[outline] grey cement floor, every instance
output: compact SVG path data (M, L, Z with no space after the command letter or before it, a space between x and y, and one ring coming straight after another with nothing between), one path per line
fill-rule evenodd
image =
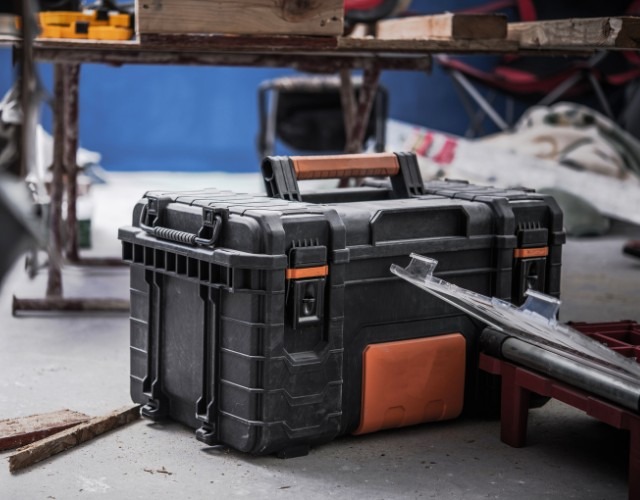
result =
M513 449L499 441L499 422L465 419L355 437L343 438L312 450L309 456L285 461L270 457L257 458L220 448L208 448L196 441L192 431L172 422L159 425L142 420L36 465L16 475L9 475L6 459L0 466L0 499L149 498L344 498L390 499L397 498L476 499L623 499L627 496L628 435L598 422L573 409L553 401L542 408L531 412L527 448ZM0 419L65 408L99 415L128 403L128 318L124 315L11 317L10 304L12 293L24 297L41 295L44 289L44 275L29 283L19 262L0 292ZM564 254L562 319L594 321L640 320L640 262L621 256L621 244L630 237L640 238L640 228L616 223L611 234L604 238L568 241ZM115 238L115 228L128 222L131 204L145 189L169 184L175 188L216 184L221 180L203 176L184 176L180 178L113 175L109 187L97 187L94 238L103 254L117 255L119 246ZM128 271L66 269L65 292L68 296L128 296ZM231 181L247 191L256 179L244 178Z

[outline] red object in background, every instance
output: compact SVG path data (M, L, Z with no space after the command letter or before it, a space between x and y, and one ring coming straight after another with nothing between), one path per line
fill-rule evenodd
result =
M569 322L568 325L593 339L603 343L611 349L626 357L635 358L636 361L640 363L640 324L634 321L627 320L618 322L602 323Z
M357 9L360 10L370 9L374 9L379 6L383 4L385 0L344 0L344 9L345 11Z
M411 0L345 0L344 4L345 10L345 17L348 22L357 23L355 22L371 23L386 17L396 15L404 11L409 7Z
M361 10L368 9L372 9L380 6L385 0L345 0L344 4L345 4L345 11L357 9Z

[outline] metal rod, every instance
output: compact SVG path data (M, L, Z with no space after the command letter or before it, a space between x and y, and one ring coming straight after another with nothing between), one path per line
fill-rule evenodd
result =
M507 124L498 114L487 101L473 86L466 78L465 76L458 72L452 72L453 76L465 90L468 94L498 127L502 130L506 130L509 128Z
M515 116L515 100L513 97L505 95L505 118L510 127L514 126Z
M85 298L77 299L62 298L28 299L20 299L13 296L12 310L14 315L19 312L25 312L29 311L34 312L60 311L73 312L129 312L130 308L130 304L128 300L120 299L89 299Z
M572 88L577 84L584 78L584 74L582 72L578 72L565 80L538 102L538 106L548 106L553 103L559 99Z
M53 122L54 120L52 178L50 191L51 201L49 229L49 263L47 289L46 294L47 298L61 297L63 292L61 269L62 257L62 207L64 184L63 174L64 166L64 109L66 97L65 85L64 66L57 63L54 67L54 83Z
M36 36L36 28L34 4L31 0L25 0L16 3L20 6L22 23L21 27L22 41L19 76L20 80L21 104L23 115L20 143L20 173L22 178L26 177L32 170L35 160L35 125L37 121L38 105L36 98L37 86L34 57L33 42Z
M353 128L351 138L353 142L351 145L355 153L360 153L365 139L367 127L376 97L380 75L380 67L376 65L372 65L364 70L362 84L359 95L358 103L354 121L352 124Z
M66 226L67 244L67 257L72 263L79 260L79 249L77 219L77 209L78 187L77 183L78 175L77 154L79 133L78 128L78 93L80 64L64 64L66 88L66 97L64 109L65 134L64 143L65 168L67 175L67 222Z
M351 136L356 113L357 114L355 98L351 73L351 70L347 68L340 69L340 95L343 115L345 134L345 152L348 152L348 148L352 139Z
M341 69L340 74L341 81L340 92L345 128L345 145L344 152L348 154L356 154L361 152L372 108L376 98L380 73L380 67L374 64L365 69L358 99L356 97L350 69ZM347 187L350 181L349 177L340 180L339 187Z
M349 154L353 154L361 152L366 132L367 126L377 91L380 74L380 69L377 65L373 65L364 71L361 87L357 101L351 80L351 76L348 70L341 71L341 96L345 125L346 138L345 149L345 153Z
M453 87L469 118L469 124L467 129L465 132L465 137L472 138L482 134L482 123L478 119L478 115L468 95L459 81L454 78L452 74L455 70L447 70L447 73L450 77L453 84Z
M268 114L263 126L264 140L261 145L262 148L260 161L262 161L264 157L274 154L275 150L277 131L276 133L277 123L277 115L280 95L278 89L273 89L270 94L269 104L264 103L265 109L268 105L268 111L264 109Z
M599 370L594 367L579 363L530 343L509 336L505 341L499 341L500 334L489 328L483 331L481 342L485 343L501 343L500 352L504 358L521 365L541 372L554 378L619 404L634 411L640 411L640 385L611 373Z
M597 98L604 112L611 120L615 120L615 118L606 96L599 82L593 73L589 71L588 78L593 88Z
M69 263L73 264L71 265L82 267L124 267L129 265L120 258L101 257L89 258L85 257L81 257Z

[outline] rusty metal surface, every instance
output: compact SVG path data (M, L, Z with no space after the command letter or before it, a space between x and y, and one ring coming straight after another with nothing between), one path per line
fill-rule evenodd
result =
M69 259L71 264L74 266L85 267L125 267L129 265L120 258L98 257L80 257L76 260L72 261Z
M40 47L35 50L37 60L53 62L76 63L99 63L117 66L131 64L248 67L264 67L291 68L306 71L332 73L344 68L362 69L373 61L383 69L390 70L406 70L429 71L431 67L431 56L427 54L415 55L400 55L372 53L368 54L354 53L294 53L290 54L276 53L232 53L180 52L175 50L159 51L125 50L63 49Z
M115 299L74 298L52 297L41 299L24 299L13 297L12 306L12 310L14 315L24 312L50 312L54 311L67 312L119 312L128 313L130 308L129 300Z
M357 153L361 151L365 136L367 126L376 96L381 71L378 66L372 65L364 70L362 84L351 124L351 128L347 134L347 141L345 149L345 153Z
M63 289L61 270L62 254L63 247L62 242L62 206L64 186L64 154L65 132L64 121L66 96L65 75L65 69L63 65L58 64L54 66L53 141L53 153L52 176L50 198L51 198L49 232L49 257L48 280L46 294L47 298L62 297Z
M77 261L79 257L79 249L77 225L77 209L78 187L77 183L78 167L76 158L78 146L78 99L80 64L64 64L66 92L66 101L64 109L64 154L65 160L64 164L67 177L66 187L67 191L67 239L66 256L71 261Z

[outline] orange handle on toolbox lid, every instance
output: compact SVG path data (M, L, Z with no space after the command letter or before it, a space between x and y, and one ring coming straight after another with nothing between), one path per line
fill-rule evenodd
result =
M389 176L394 196L398 198L407 198L424 194L424 187L415 153L398 152L400 153L389 153L319 156L271 156L264 159L261 166L266 189L268 196L293 201L303 201L298 184L298 180L341 178L375 176Z
M377 153L375 154L333 155L317 156L292 156L291 159L296 177L300 180L376 176L394 176L399 174L400 168L397 156L392 153Z

